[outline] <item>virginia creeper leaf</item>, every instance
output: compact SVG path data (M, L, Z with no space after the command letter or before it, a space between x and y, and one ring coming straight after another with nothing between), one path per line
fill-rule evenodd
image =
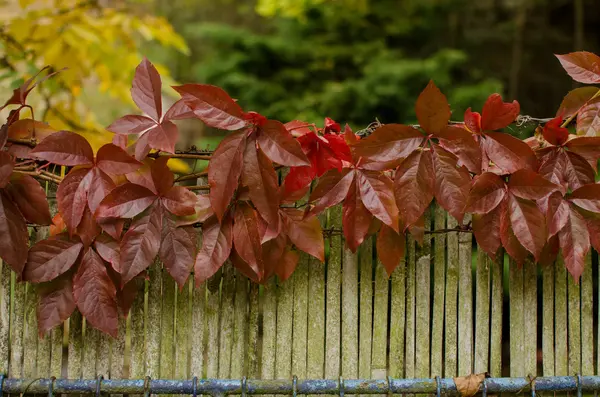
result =
M76 307L73 295L72 283L70 278L65 278L54 282L40 290L40 297L36 311L38 324L38 332L40 337L44 336L52 329L61 324L70 317Z
M196 196L193 192L182 186L173 186L166 194L161 197L161 202L166 209L173 214L179 216L189 216L196 213L195 206L197 202Z
M95 214L97 218L132 218L144 211L153 204L157 197L153 192L142 186L131 183L127 183L113 189L101 202Z
M447 126L451 114L449 105L445 96L437 87L431 79L427 86L419 96L416 102L415 111L420 125L427 133L437 133Z
M100 228L93 216L89 208L86 207L81 221L77 227L75 233L80 238L83 243L83 246L86 247L90 246L94 240L101 232Z
M311 255L322 262L325 260L324 249L324 243L321 225L317 217L313 216L305 217L302 210L289 208L285 210L286 217L284 223L285 232L291 241L298 249Z
M575 190L584 185L594 183L595 174L594 170L586 160L580 155L570 151L560 153L564 156L564 179L567 181L569 189Z
M482 158L480 143L475 140L475 135L463 128L453 126L449 126L435 134L439 141L439 145L456 156L459 160L458 165L463 165L472 173L477 174L481 174Z
M310 214L317 214L328 208L341 203L347 195L355 176L355 170L343 169L341 173L336 169L332 169L323 175L319 180L318 184L312 192L309 201L314 202L314 207L310 212Z
M512 227L510 209L506 203L506 206L501 206L503 209L500 215L500 236L502 244L506 251L516 262L520 266L524 264L529 254L527 250L520 242L516 236ZM514 197L512 196L513 199L518 200L523 200ZM511 198L507 198L507 203L510 199Z
M544 139L553 145L561 146L568 140L569 136L569 130L561 126L563 121L562 117L556 117L551 120L544 125L542 132Z
M120 243L111 237L106 234L102 234L97 237L94 243L94 246L97 252L105 261L109 263L116 272L120 272Z
M240 202L236 207L234 214L233 237L233 241L236 251L245 262L248 263L253 270L262 277L264 266L262 262L262 253L261 240L258 227L258 220L256 212L246 202Z
M520 110L519 102L515 101L508 103L503 102L502 97L498 94L491 94L488 98L482 110L481 123L482 129L485 131L494 131L505 127L512 123L519 114Z
M216 273L216 272L228 258L232 250L232 241L233 237L232 230L232 218L227 214L220 223L215 217L210 217L203 225L202 232L202 247L196 258L194 269L196 286L198 286Z
M101 202L116 186L114 181L108 175L98 168L92 168L89 172L85 179L92 178L88 187L81 183L80 187L84 186L88 189L87 196L87 203L90 210L95 213Z
M424 139L424 135L419 131L412 127L398 124L387 124L378 128L370 135L366 138L360 140L352 146L356 156L375 161L384 162L396 160L400 158L405 158L419 147Z
M29 175L19 174L15 174L6 188L6 190L12 199L13 203L16 204L24 218L31 223L39 225L48 225L52 222L51 218L45 190L41 186L39 182Z
M264 270L262 280L267 280L278 271L276 269L282 265L282 258L286 249L287 241L287 237L283 233L266 242L263 243L262 247ZM259 276L252 270L248 264L244 262L246 268L244 272L250 279L260 281ZM235 256L239 257L236 252ZM239 261L243 261L240 257Z
M361 200L365 207L376 217L396 231L399 231L399 211L395 201L393 181L383 173L375 171L363 171L356 171L356 182L360 195Z
M48 162L65 166L89 165L94 163L94 157L92 148L86 139L80 135L69 131L59 131L49 136L40 142L30 153L30 157L48 161Z
M368 210L361 199L361 193L356 180L353 180L343 205L343 215L342 219L343 231L348 247L354 254L367 235L373 217L372 213Z
M600 184L591 183L593 184L584 185L578 188L577 190L573 191L569 197L570 201L579 207L583 209L591 212L600 213Z
M433 156L431 151L415 151L407 157L397 170L394 181L394 192L399 211L399 216L404 230L409 226L415 223L429 205L434 196L435 182L435 175L433 161Z
M483 143L483 147L489 159L496 165L506 173L513 173L523 168L536 169L537 165L537 160L535 154L526 143L506 133L494 132L487 132Z
M433 161L435 169L435 196L438 203L456 219L458 223L462 223L464 212L468 197L471 183L471 179L468 171L465 166L457 167L457 158L451 153L436 145L433 145Z
M404 233L399 234L391 228L386 225L383 225L377 237L376 246L378 258L382 263L389 277L390 277L397 266L398 266L405 255L405 248L406 242Z
M564 118L567 118L578 112L580 108L588 102L597 92L599 88L588 86L586 87L579 87L572 90L567 93L557 111L556 116Z
M87 202L87 195L91 184L92 176L88 169L73 169L63 180L59 185L57 192L57 201L59 210L69 230L72 234L81 221Z
M179 120L192 118L194 117L194 113L190 107L186 105L185 101L182 98L173 104L167 111L164 116L164 120Z
M193 227L189 226L183 227L177 227L172 219L167 215L163 220L161 240L159 256L165 267L169 273L182 289L189 276L193 265L196 254L196 234Z
M4 151L0 151L0 188L4 188L8 183L12 174L14 166L14 159L8 153Z
M135 171L142 166L142 163L136 160L120 147L113 144L106 144L99 149L97 153L96 164L97 167L109 175L121 175L130 173Z
M145 133L149 147L155 149L171 153L175 153L175 145L179 136L178 130L175 124L168 120L160 123L153 127Z
M298 252L292 251L288 246L284 251L279 264L275 269L275 272L279 278L282 282L286 281L293 273L297 265L299 258Z
M208 195L195 195L196 201L194 204L194 214L187 216L183 217L179 217L176 221L176 225L179 226L193 225L194 223L207 221L206 220L214 214L210 202Z
M159 74L155 67L145 57L142 62L136 67L135 74L131 90L131 95L133 100L140 109L153 119L158 121L162 114L161 84L161 79Z
M151 128L156 125L155 121L145 116L137 115L127 115L118 119L108 126L106 129L117 134L139 134L150 129Z
M563 256L565 265L570 274L574 277L576 283L578 283L585 266L585 258L590 248L590 240L586 223L582 216L576 211L571 208L568 220L565 225L558 233L561 251Z
M600 83L600 57L592 53L584 51L580 51L561 55L555 55L565 70L574 81L586 84L595 84Z
M287 166L308 166L310 163L297 140L296 141L281 122L273 120L269 120L259 129L258 140L258 144L266 156L276 163Z
M577 135L581 135L589 137L596 137L600 136L600 101L596 100L583 106L583 108L578 112L577 118L576 131Z
M565 146L571 151L581 156L586 159L595 171L597 171L597 164L600 157L600 137L579 137L568 141Z
M547 234L546 221L544 215L533 201L521 199L509 193L508 202L508 210L512 229L516 237L523 247L533 254L535 259L538 261L547 239Z
M505 208L506 202L502 202L489 212L484 214L473 213L472 218L472 223L473 233L476 239L478 246L486 252L490 258L495 259L498 251L502 243L500 234L501 220L501 214L506 211Z
M537 173L528 169L522 169L515 172L511 175L508 183L508 187L511 193L518 197L533 200L539 200L557 190L558 190L558 186L547 180Z
M568 159L566 154L559 148L553 148L542 158L538 173L545 179L557 185L562 193L566 193L568 187L568 183L565 179L565 173Z
M548 199L548 206L546 214L548 225L548 232L549 238L557 234L565 225L569 219L570 209L568 202L562 198L562 194L558 192L553 192Z
M494 173L486 172L477 177L473 182L465 208L465 212L480 214L487 214L498 206L506 196L506 186L503 179Z
M65 235L59 235L40 241L31 247L28 254L28 258L23 273L23 280L35 283L45 282L53 280L67 271L75 264L81 252L83 245L80 241L67 239Z

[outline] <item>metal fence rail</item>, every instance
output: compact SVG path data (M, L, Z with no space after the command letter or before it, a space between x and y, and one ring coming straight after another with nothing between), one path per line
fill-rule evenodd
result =
M177 394L222 396L226 394L256 395L273 394L313 394L336 395L353 394L424 393L452 395L458 394L453 378L402 379L349 379L329 380L319 379L297 380L256 380L236 379L195 379L190 380L144 379L133 379L105 380L101 378L84 380L58 379L24 379L4 378L0 375L0 393L19 393L46 394L61 393L68 394L83 393L98 394L102 393L113 394ZM579 397L584 392L600 391L600 376L557 376L555 377L539 377L532 380L525 378L486 378L480 389L485 393L515 393L536 391L559 392L576 391Z

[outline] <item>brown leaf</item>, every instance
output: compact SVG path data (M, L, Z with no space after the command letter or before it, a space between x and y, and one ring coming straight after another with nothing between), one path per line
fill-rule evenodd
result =
M481 373L479 374L472 374L467 376L459 377L454 378L453 380L460 395L466 397L471 397L475 395L478 391L485 378L485 373Z

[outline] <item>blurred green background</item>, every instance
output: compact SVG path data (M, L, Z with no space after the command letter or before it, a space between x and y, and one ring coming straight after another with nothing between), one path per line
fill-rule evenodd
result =
M377 118L382 122L415 122L414 102L430 78L446 93L453 111L453 120L462 120L463 111L470 106L479 111L489 93L501 92L507 100L517 99L521 104L521 113L537 117L552 117L562 98L574 85L552 54L583 50L599 52L600 3L596 0L168 0L88 1L84 0L0 0L0 83L5 87L14 86L19 76L45 64L63 63L76 73L42 91L53 107L63 96L67 107L61 119L72 118L70 129L81 128L102 135L102 127L115 118L135 110L127 97L134 67L144 54L161 68L164 83L195 82L220 85L245 108L284 121L299 119L320 124L326 115L360 130ZM214 146L223 134L205 128L199 123L190 122L181 126L183 133L180 148ZM43 37L32 40L40 23L51 25ZM52 59L47 53L58 40L62 43ZM24 48L21 54L11 41L11 36ZM51 110L43 116L53 119ZM69 32L77 36L67 41ZM166 96L176 97L166 88ZM28 31L22 24L32 25Z

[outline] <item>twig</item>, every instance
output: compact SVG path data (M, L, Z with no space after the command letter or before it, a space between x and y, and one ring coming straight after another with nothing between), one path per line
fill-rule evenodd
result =
M208 171L207 170L203 171L181 176L174 180L177 182L183 181L196 179L203 176L207 176L208 175Z
M183 186L187 189L192 191L199 190L206 190L206 191L210 190L210 186L208 185L197 185L193 186Z
M54 175L43 171L42 172L28 171L14 170L15 173L19 173L21 174L33 176L34 178L39 179L45 181L52 182L58 184L63 181L62 180L62 179L55 176L51 177L50 175Z
M152 158L165 157L185 159L207 160L211 160L211 155L203 154L181 153L176 153L174 154L166 152L158 152L156 153L152 153L148 154L148 157Z
M36 146L37 142L38 141L34 138L7 138L7 142L11 142L9 143L24 145L33 148Z

